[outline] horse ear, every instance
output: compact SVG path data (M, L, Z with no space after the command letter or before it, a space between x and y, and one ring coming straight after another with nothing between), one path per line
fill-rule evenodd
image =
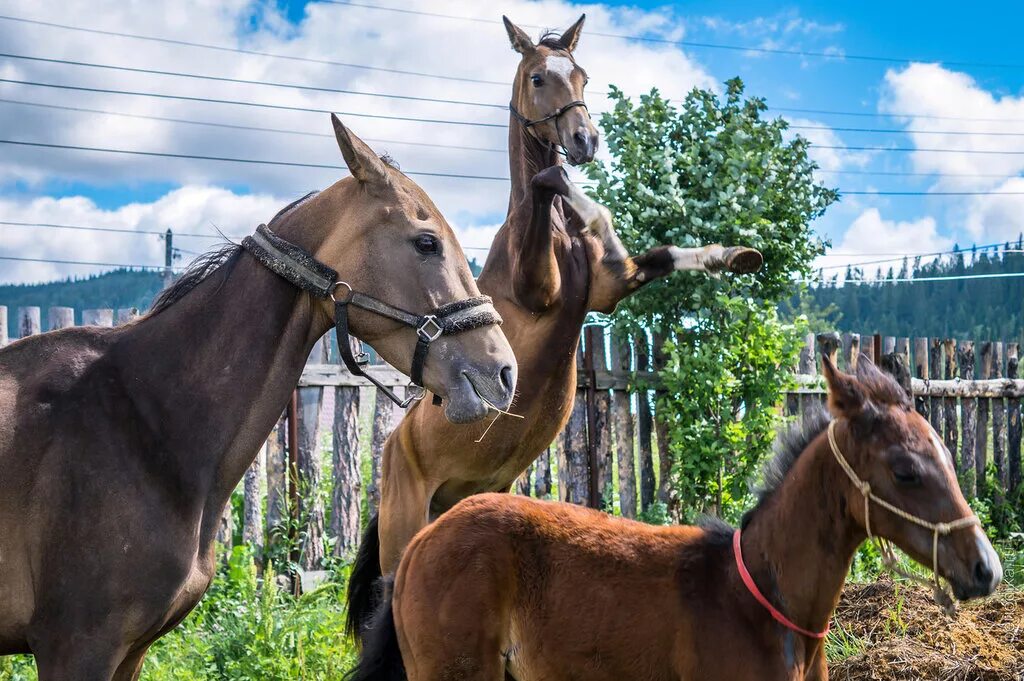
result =
M822 372L828 386L828 399L829 409L835 417L852 417L863 409L867 400L867 396L857 379L850 375L839 371L826 354L822 359ZM864 358L858 357L858 366Z
M521 54L525 54L536 49L533 41L528 34L510 21L507 17L503 15L503 22L513 49Z
M564 46L567 51L572 52L574 51L578 43L586 17L585 12L579 19L562 34L560 41Z
M332 113L331 118L338 144L350 172L360 183L388 183L387 171L385 165L370 147L359 138L348 130L336 115Z

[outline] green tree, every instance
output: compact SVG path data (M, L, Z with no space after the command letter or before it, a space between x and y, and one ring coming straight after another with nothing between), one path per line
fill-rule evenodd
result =
M823 244L814 234L809 223L838 198L836 192L815 183L806 139L784 140L785 121L761 118L767 108L762 99L744 98L740 79L729 80L723 97L695 88L678 109L654 90L636 104L612 87L613 109L602 116L601 125L613 160L589 165L586 172L597 183L592 195L612 210L620 236L632 253L665 243L687 247L717 243L749 245L763 251L766 265L757 275L713 277L677 273L621 303L615 322L636 334L652 331L665 359L657 413L667 427L672 470L667 500L675 518L692 518L695 513L713 511L730 518L746 502L747 482L754 467L771 449L779 397L798 349L799 337L805 325L780 322L776 310L779 303L793 294L796 280L811 276L813 259L823 251Z

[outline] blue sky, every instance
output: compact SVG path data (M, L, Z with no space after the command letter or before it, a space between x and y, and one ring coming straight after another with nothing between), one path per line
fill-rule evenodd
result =
M815 129L799 131L816 143L822 181L846 191L977 192L974 196L847 196L814 226L836 246L831 265L867 259L877 252L918 252L1009 239L1021 230L1024 154L1024 134L1024 56L1019 48L1024 2L990 3L978 8L950 2L913 3L619 2L584 4L555 0L480 3L463 0L353 0L358 6L297 2L154 0L144 12L114 1L70 1L60 10L24 0L4 0L1 15L268 52L440 74L508 81L516 65L500 25L388 11L379 6L495 20L504 12L520 23L562 28L585 10L589 18L577 56L590 73L595 93L611 82L635 94L655 85L675 98L694 85L712 87L737 74L745 80L748 94L765 97L774 114ZM292 197L337 179L338 173L6 146L0 156L0 221L101 225L145 232L173 227L179 231L242 234ZM0 82L0 104L1 136L25 141L192 154L340 163L330 139L144 120L145 115L326 134L323 115L49 89ZM0 78L326 108L371 116L346 119L358 133L398 158L404 169L504 175L508 160L498 153L427 150L402 143L427 140L497 149L505 146L501 129L409 124L373 119L373 114L438 117L504 124L501 110L402 102L229 84L0 59ZM319 65L128 39L0 20L0 41L14 54L378 92L401 92L493 103L507 99L507 88ZM0 255L150 264L159 261L162 245L152 238L98 238L93 234L0 225ZM422 179L473 255L480 256L504 213L507 185ZM0 262L0 281L30 281L97 271L91 267ZM716 44L834 54L829 58L626 41L587 34L587 30ZM26 107L24 102L105 110L106 115ZM199 252L212 242L200 237L180 240L187 252ZM857 132L848 128L885 129L893 132Z

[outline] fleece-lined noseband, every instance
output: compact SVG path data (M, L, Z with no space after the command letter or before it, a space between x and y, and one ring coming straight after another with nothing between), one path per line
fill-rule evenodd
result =
M348 283L340 280L337 272L300 247L276 235L265 225L260 225L254 234L245 238L241 245L262 264L297 287L319 298L330 298L335 304L335 325L339 351L346 366L352 374L364 377L402 408L424 397L423 372L430 344L443 335L451 335L502 322L489 297L479 296L441 305L425 315L411 313L354 290ZM363 369L370 359L365 351L353 356L349 332L348 307L352 305L399 322L416 330L417 340L413 355L409 388L405 399L401 399L389 388ZM440 398L435 395L435 404L440 404Z

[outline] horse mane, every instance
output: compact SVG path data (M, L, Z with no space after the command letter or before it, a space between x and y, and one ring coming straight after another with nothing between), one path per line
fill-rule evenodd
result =
M566 46L562 41L562 35L554 31L547 31L541 37L538 46L544 46L554 50L565 51L567 50Z
M762 482L757 491L758 500L755 507L743 515L742 526L746 526L747 522L781 485L800 457L809 447L810 443L824 431L832 419L830 414L821 405L813 405L804 412L800 420L779 431L773 446L774 455L762 466Z
M241 252L241 245L233 243L228 243L197 257L175 281L172 285L162 291L154 301L147 316L155 316L183 298L222 266L235 261ZM290 212L316 195L318 191L313 191L290 203L276 213L268 225L273 225Z

